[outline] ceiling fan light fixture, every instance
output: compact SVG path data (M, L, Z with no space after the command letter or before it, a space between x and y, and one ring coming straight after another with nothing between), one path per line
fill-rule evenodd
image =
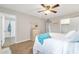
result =
M51 13L50 10L46 10L46 11L43 12L47 14Z
M44 12L46 15L52 13L57 13L56 9L55 8L59 7L59 4L54 4L56 5L50 4L41 4L41 5L44 9L38 12Z

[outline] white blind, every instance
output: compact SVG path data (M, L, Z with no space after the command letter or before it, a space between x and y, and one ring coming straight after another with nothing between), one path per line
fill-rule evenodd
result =
M70 24L70 19L69 18L67 19L62 19L60 22L60 24Z

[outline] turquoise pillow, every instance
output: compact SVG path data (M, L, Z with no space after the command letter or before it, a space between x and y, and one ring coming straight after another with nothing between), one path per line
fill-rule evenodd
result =
M45 43L44 42L44 40L49 39L47 38L51 38L50 37L49 33L43 33L45 34L41 34L38 36L38 40L40 43L41 44Z

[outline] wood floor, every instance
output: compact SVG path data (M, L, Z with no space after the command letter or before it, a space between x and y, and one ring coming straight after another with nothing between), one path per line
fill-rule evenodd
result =
M24 42L11 45L10 48L13 54L32 54L33 53L32 50L34 42L31 40L27 41Z

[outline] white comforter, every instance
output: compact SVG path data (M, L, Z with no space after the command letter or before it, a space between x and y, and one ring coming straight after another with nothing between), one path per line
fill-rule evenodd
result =
M38 37L36 37L33 49L33 53L36 54L66 54L75 53L79 53L79 43L77 42L71 42L67 40L69 39L65 39L61 34L54 34L52 38L46 39L43 44L43 45L40 44L38 40Z

